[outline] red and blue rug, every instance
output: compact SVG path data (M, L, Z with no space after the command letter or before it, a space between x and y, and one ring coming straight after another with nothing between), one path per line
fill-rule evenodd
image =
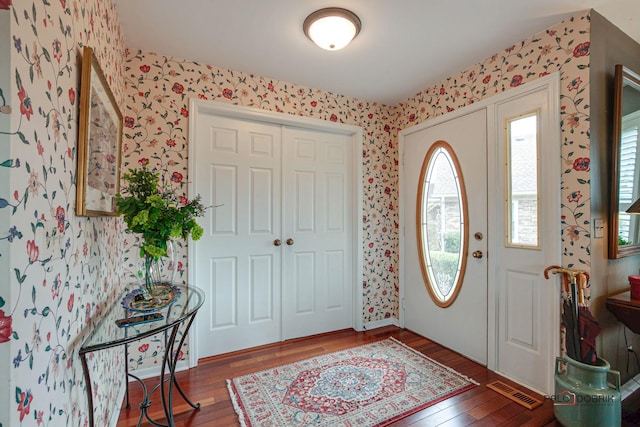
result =
M227 380L229 392L243 427L328 426L361 427L384 426L436 403L476 386L476 382L408 347L393 338L316 357Z

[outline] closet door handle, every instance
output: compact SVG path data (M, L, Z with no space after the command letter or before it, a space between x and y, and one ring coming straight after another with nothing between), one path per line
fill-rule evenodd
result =
M282 243L280 239L275 239L273 243L275 247L276 246L281 246Z
M294 244L294 240L292 238L288 238L286 241L286 244L290 246Z

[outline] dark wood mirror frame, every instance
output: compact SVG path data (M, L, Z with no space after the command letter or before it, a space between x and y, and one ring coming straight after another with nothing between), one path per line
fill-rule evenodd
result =
M608 254L610 259L622 258L627 256L640 254L640 241L625 245L619 245L619 223L620 203L619 199L620 179L621 143L623 110L623 97L624 87L628 86L636 90L640 94L640 75L621 65L616 65L614 83L614 95L611 154L611 196L609 210L609 231ZM640 148L635 152L640 156ZM637 220L640 221L640 214ZM638 176L638 170L635 175Z

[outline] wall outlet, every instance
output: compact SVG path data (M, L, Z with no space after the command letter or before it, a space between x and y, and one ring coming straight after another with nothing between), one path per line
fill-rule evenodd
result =
M603 238L604 234L604 221L601 219L595 219L594 222L594 238Z

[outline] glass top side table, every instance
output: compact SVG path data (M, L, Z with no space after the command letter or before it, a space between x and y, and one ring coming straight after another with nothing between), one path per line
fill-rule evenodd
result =
M159 426L174 426L172 399L174 387L193 409L197 409L201 405L192 403L186 396L175 377L175 369L185 340L197 312L204 302L204 292L195 286L181 286L174 286L179 292L171 304L152 311L138 312L125 308L121 303L125 297L134 288L128 287L106 312L90 333L79 350L85 379L89 411L89 426L94 427L93 400L90 373L87 362L87 353L125 345L125 373L140 383L143 389L143 400L140 405L140 423L145 416L150 423ZM128 371L128 361L127 344L154 335L164 332L164 353L159 382L152 390L148 391L143 381ZM150 395L159 388L167 424L161 424L151 419L147 409L150 405ZM147 323L140 323L122 327L116 326L116 320L158 312L163 318ZM127 405L129 407L128 384L127 380ZM168 382L169 387L162 387L163 382ZM182 337L177 336L182 329Z

